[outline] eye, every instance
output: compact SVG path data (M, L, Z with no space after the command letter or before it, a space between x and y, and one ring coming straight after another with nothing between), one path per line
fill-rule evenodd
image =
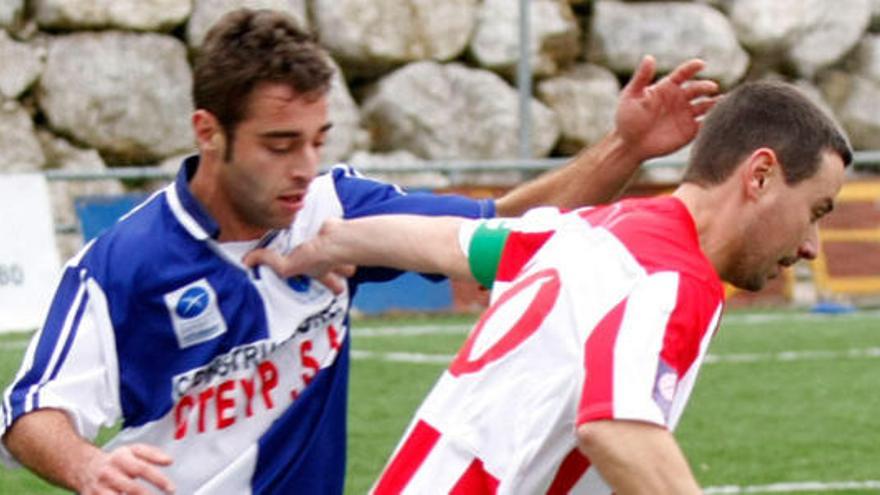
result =
M273 139L266 142L265 145L269 152L275 154L283 154L288 153L294 149L295 145L294 140L286 139Z
M811 215L811 222L813 223L817 222L828 213L831 212L829 208L821 207L812 210Z

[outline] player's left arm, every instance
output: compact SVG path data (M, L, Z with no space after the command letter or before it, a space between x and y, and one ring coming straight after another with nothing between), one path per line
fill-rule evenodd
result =
M587 456L616 494L641 494L672 493L685 495L702 493L680 448L669 430L661 426L645 422L622 420L604 420L582 424L577 431L579 449Z
M655 74L655 60L648 55L643 60L630 81L621 92L615 119L615 128L598 143L581 151L578 155L562 168L545 174L514 189L496 201L496 215L503 217L517 216L535 206L546 205L569 209L582 206L607 202L619 194L644 160L674 152L692 140L699 129L700 120L716 101L717 84L711 81L692 79L706 64L696 58L685 62L654 84L650 84Z

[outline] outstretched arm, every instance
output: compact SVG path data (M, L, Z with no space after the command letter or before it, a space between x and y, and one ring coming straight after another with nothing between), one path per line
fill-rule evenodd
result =
M702 493L681 451L671 433L666 429L654 424L635 421L617 420L606 420L583 424L578 430L579 448L590 460L617 495L669 493L698 495Z
M272 250L260 249L250 252L243 260L248 267L266 263L280 276L307 275L317 279L336 292L344 288L342 277L353 274L353 266L379 266L426 273L437 273L460 279L472 279L467 259L459 245L458 236L459 229L464 219L453 217L429 217L413 215L384 215L351 220L329 219L323 224L318 236L302 244L289 254L284 256Z
M119 493L145 495L155 493L141 482L146 482L165 493L174 493L174 485L158 468L171 464L172 459L155 447L143 444L135 444L120 447L110 452L103 451L77 434L65 412L55 409L41 409L19 417L2 438L8 450L19 462L50 482L82 494Z
M647 159L672 153L692 140L699 129L700 118L714 105L717 97L711 97L719 90L716 82L692 79L705 66L704 62L695 59L685 62L654 84L650 84L655 74L655 60L648 56L643 59L632 78L621 93L616 115L614 130L592 147L583 150L570 162L560 169L547 173L514 189L496 201L497 215L503 217L516 216L533 207L543 205L571 208L607 202L619 194L641 163Z

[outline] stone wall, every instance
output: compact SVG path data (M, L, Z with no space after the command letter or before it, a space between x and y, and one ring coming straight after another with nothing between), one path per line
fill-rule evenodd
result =
M513 80L518 54L518 1L509 0L3 0L0 11L0 171L32 171L50 168L99 169L107 166L167 164L194 150L189 122L192 57L212 22L227 11L242 6L283 9L315 32L340 66L331 94L331 115L335 124L326 149L325 161L373 162L389 157L398 160L511 158L517 154L517 99ZM778 78L795 81L834 113L851 136L856 149L880 149L880 33L880 0L697 0L691 1L531 0L530 52L535 79L533 156L539 157L566 155L597 140L611 125L617 93L644 54L654 54L662 72L691 57L703 57L709 64L704 74L729 88L747 79ZM84 185L58 185L58 198L68 198ZM119 190L119 183L89 184L89 192ZM70 210L64 199L57 208Z
M104 164L154 164L193 150L189 126L191 74L190 60L212 22L226 11L241 6L281 8L315 31L341 67L333 92L333 115L338 121L325 159L335 161L378 153L407 152L420 159L515 157L517 146L517 102L512 81L518 55L517 4L512 0L156 0L4 0L0 14L0 170L32 170L70 165L46 148L59 138ZM533 154L537 157L568 154L596 140L611 124L617 93L643 55L651 52L663 71L690 57L703 57L709 64L704 74L729 87L748 79L771 77L797 81L830 108L850 133L857 148L880 148L880 43L872 29L880 24L880 0L727 0L682 2L634 1L531 0L531 54L535 81Z

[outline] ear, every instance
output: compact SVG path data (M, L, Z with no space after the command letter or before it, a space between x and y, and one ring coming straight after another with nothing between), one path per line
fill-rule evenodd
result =
M742 166L742 175L744 192L749 199L757 199L768 191L770 186L780 174L780 166L775 153L772 149L766 148L759 148L750 155Z
M217 156L224 156L226 145L226 137L222 127L216 117L209 111L202 109L197 109L192 116L192 123L197 145L201 153L206 154L213 154Z

